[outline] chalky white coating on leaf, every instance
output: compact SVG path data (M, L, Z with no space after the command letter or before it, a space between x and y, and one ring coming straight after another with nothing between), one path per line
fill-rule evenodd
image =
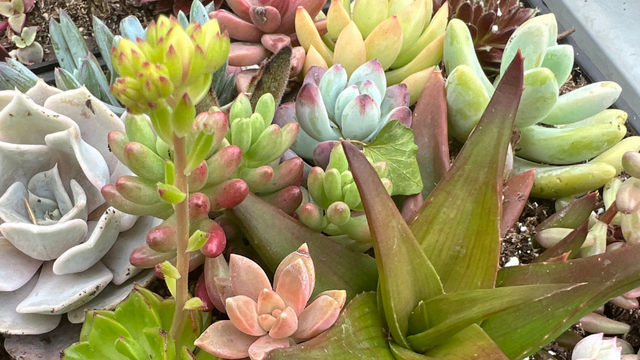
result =
M56 327L60 317L47 318L33 314L40 313L63 313L78 308L100 294L102 308L113 306L118 299L99 293L113 280L121 284L140 271L129 264L129 255L132 250L129 246L113 246L122 237L132 238L147 232L154 222L141 222L134 232L122 233L136 224L137 218L110 208L99 218L88 219L88 214L106 203L99 189L116 177L131 173L110 152L107 145L107 133L114 130L123 131L125 126L109 109L83 87L64 92L40 82L25 95L16 90L3 92L0 102L0 167L3 171L0 177L0 245L4 250L0 256L3 266L0 277L0 297L14 300L0 301L0 317L12 322L0 322L0 331L12 334L37 334L49 331ZM21 291L32 282L33 291ZM41 271L37 271L43 261L47 261Z

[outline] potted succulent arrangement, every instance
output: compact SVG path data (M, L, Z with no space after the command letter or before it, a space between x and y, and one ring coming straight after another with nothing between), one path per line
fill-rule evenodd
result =
M55 87L45 83L14 59L0 65L0 81L13 89L0 91L0 258L7 266L0 268L0 331L10 339L62 331L61 321L80 324L72 342L42 356L58 359L406 359L553 359L543 348L554 340L572 352L572 359L639 359L632 345L613 336L628 333L631 326L605 316L601 307L608 302L625 309L639 309L640 290L640 137L627 135L626 112L610 108L622 91L616 83L605 81L560 93L574 66L574 49L558 42L558 27L553 14L538 15L516 1L332 0L324 12L325 0L270 1L231 0L204 5L194 0L188 15L160 16L145 27L135 18L124 19L116 36L97 18L93 22L104 70L65 12L49 28L61 68L55 71ZM537 226L534 240L541 250L531 263L500 267L501 240L517 222L529 197L555 200L556 212ZM576 324L591 335L582 337L569 329Z

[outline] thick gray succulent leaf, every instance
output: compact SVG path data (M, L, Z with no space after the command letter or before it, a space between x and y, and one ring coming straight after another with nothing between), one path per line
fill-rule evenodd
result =
M62 316L54 314L43 315L39 314L22 314L15 311L17 305L21 303L32 291L35 287L37 282L37 276L34 277L23 286L15 291L0 292L0 332L6 334L19 335L40 334L48 332L56 328L60 322Z
M0 111L0 141L17 144L44 145L44 139L46 135L56 132L65 130L71 127L79 126L67 116L61 115L43 107L39 106L28 97L20 92L16 92L15 96L9 104Z
M32 258L18 250L4 237L0 237L0 263L4 265L0 267L0 292L11 291L16 291L26 284L34 275L41 266L43 262Z
M97 296L109 283L114 275L100 262L96 263L93 267L83 272L64 275L56 275L53 271L53 262L46 262L42 267L40 275L34 288L24 300L18 304L15 308L18 313L34 313L38 314L65 313L81 306Z
M58 275L62 275L81 272L87 270L99 261L112 247L119 235L121 213L110 206L97 222L89 222L89 237L85 242L70 248L56 259L53 266L53 272Z

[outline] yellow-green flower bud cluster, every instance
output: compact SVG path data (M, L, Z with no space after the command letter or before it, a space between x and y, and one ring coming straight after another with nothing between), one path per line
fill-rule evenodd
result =
M120 76L112 86L111 91L127 108L130 113L140 113L153 111L167 103L173 108L186 93L193 103L197 104L204 96L210 87L212 74L224 63L229 53L230 43L227 33L221 34L219 26L216 20L209 21L203 25L192 23L186 29L173 17L161 16L157 22L152 22L145 31L146 39L138 38L136 42L120 37L111 52L113 65Z

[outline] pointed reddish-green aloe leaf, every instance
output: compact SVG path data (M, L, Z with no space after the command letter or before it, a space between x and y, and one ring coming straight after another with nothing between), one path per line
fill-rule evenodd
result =
M640 286L640 246L628 246L622 249L614 250L600 255L561 262L535 264L505 268L499 271L497 286L505 287L510 286L536 284L587 283L582 286L544 298L534 303L518 306L490 318L483 322L482 327L500 347L504 353L512 359L520 359L536 351L554 339L585 315L607 302L608 300L634 288Z
M579 198L573 201L559 211L555 213L538 225L535 229L536 233L545 229L554 227L571 228L575 229L587 220L594 209L597 201L597 193L594 192Z
M515 286L510 287L487 289L472 290L441 295L425 302L428 316L431 327L427 330L415 335L408 336L408 340L411 346L415 351L423 353L448 339L470 325L481 321L506 310L522 304L531 303L559 292L573 288L580 284L543 284L541 285Z
M523 87L523 61L521 56L516 56L502 78L480 121L466 143L450 169L422 206L411 225L411 229L440 276L446 292L451 292L493 287L497 270L500 247L500 224L503 176L506 153Z
M409 348L406 338L409 324L409 317L420 301L443 294L443 290L437 274L386 190L375 170L360 150L346 140L342 144L365 210L371 234L379 276L379 287L386 320L395 341L404 348Z
M535 259L532 263L542 263L567 254L566 258L574 258L578 255L579 251L587 237L588 231L588 220L586 220L577 228L570 233L561 241L552 247L546 250Z
M411 350L406 349L398 345L392 341L388 344L390 345L391 352L396 360L435 360L435 359L415 352Z
M511 229L519 218L527 202L533 184L534 176L534 168L523 173L510 177L506 182L503 189L503 205L501 229L501 237L505 236L509 229Z
M473 324L452 337L446 342L428 351L425 355L444 360L468 360L472 359L493 360L510 360L501 350L491 337L484 332L477 324Z
M371 359L388 360L395 360L389 349L388 336L383 330L383 325L378 313L375 293L365 293L357 296L349 303L333 326L313 339L292 347L274 350L269 353L266 359L271 360L287 360L291 359L302 360L323 360L330 359L367 360Z
M445 83L440 71L434 71L429 78L422 91L414 110L411 128L414 132L414 142L418 146L417 159L423 184L422 194L424 198L428 196L449 169L450 163L448 139L447 106L445 92Z
M341 289L347 291L347 302L362 291L375 291L378 279L375 260L365 254L357 253L338 243L306 227L279 209L250 193L244 201L232 210L233 214L237 217L241 224L241 228L254 248L270 269L275 271L280 262L288 255L298 249L303 243L307 243L310 254L313 260L316 273L316 285L314 289L314 295L327 290Z

